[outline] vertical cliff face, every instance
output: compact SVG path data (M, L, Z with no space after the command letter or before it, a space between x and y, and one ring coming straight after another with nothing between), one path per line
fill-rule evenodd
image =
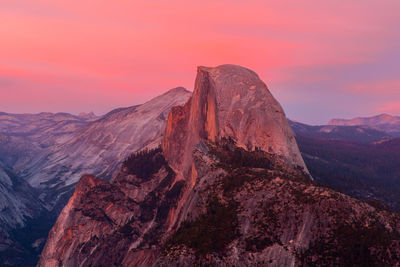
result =
M274 98L263 81L261 81L257 74L250 70L239 66L231 65L223 65L214 68L199 67L192 97L184 107L177 107L173 109L169 116L163 143L163 150L172 167L184 176L190 174L191 164L191 156L194 148L202 138L213 142L222 138L232 138L238 146L250 151L258 149L280 156L285 159L287 163L294 167L299 166L306 171L306 167L301 156L291 129L281 106Z

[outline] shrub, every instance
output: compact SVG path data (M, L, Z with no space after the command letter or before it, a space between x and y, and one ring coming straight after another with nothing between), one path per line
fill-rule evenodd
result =
M263 168L267 169L271 168L271 162L267 153L258 149L255 151L248 151L240 147L237 147L232 139L222 139L216 143L217 146L212 148L211 152L218 157L221 163L221 167L234 168Z
M210 253L216 253L223 254L227 245L233 241L238 235L238 223L236 207L237 209L237 203L231 203L228 205L223 204L215 197L211 197L208 202L207 212L194 221L190 221L184 222L175 234L167 242L166 247L170 248L177 245L184 245L195 250L196 254L204 256Z
M309 249L301 254L300 259L304 265L325 265L335 263L340 266L388 266L384 261L392 256L395 252L391 250L390 246L391 242L399 237L387 230L384 225L375 220L369 227L344 223L339 223L337 227L333 230L333 234L330 238L322 237L312 243ZM381 255L375 254L374 252L379 251L383 252Z
M144 180L148 180L153 175L158 172L161 167L167 164L165 159L161 152L161 147L155 149L149 150L148 149L135 153L130 156L124 161L123 166L127 168L129 174L134 174L138 177Z

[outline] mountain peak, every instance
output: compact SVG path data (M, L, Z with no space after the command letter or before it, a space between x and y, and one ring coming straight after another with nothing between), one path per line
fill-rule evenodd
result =
M377 115L377 117L395 117L391 115L386 113L382 113L382 114Z
M233 65L222 65L215 67L198 67L197 74L193 96L184 107L175 107L169 115L163 145L164 152L174 168L182 170L182 174L186 175L191 167L191 154L195 146L199 143L201 139L213 141L223 138L231 138L238 146L250 151L258 149L281 156L292 166L301 166L304 170L306 168L299 151L297 145L282 108L269 91L265 84L256 73L244 67Z
M254 81L259 80L259 76L253 71L247 68L238 65L230 64L225 64L214 67L198 66L198 72L201 71L208 72L214 76L214 78L218 77L220 75L228 75L232 76L232 77L236 75L241 77L242 80L245 76L249 79L256 80Z
M169 90L165 93L162 95L165 95L173 93L175 94L176 93L181 93L185 94L186 93L190 93L190 91L183 87L175 87L177 88L173 88Z
M150 108L150 109L155 107L167 105L169 106L174 104L177 105L183 102L185 102L185 99L189 98L191 94L191 92L182 87L178 87L171 89L166 92L165 93L154 98L146 102L142 105L142 108L146 108L144 109Z
M82 112L78 114L78 117L85 119L89 119L88 120L97 118L97 117L94 112L90 112L86 113L84 112Z

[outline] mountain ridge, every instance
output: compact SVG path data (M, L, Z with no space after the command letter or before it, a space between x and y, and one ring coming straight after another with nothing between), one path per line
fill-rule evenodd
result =
M396 116L387 114L381 114L376 116L368 117L359 117L351 119L333 119L329 121L328 125L352 126L359 126L363 125L379 130L384 131L396 137L400 137L400 116Z
M211 78L203 67L199 69L193 95L184 106L172 108L169 116L162 147L138 152L127 158L117 175L108 183L92 176L85 176L80 180L73 196L63 210L50 234L38 266L91 266L95 265L114 266L246 266L250 265L295 266L336 264L342 266L373 264L398 264L400 225L400 219L388 211L378 210L363 202L321 186L311 180L307 170L293 163L298 159L285 151L298 148L292 132L287 123L275 124L274 118L285 122L286 118L282 112L261 112L266 105L251 105L256 109L249 112L255 122L249 125L245 116L238 119L240 127L233 129L224 128L225 117L244 107L247 112L249 102L245 101L229 110L230 102L235 96L219 102L218 91L246 89L244 100L254 84L247 83L249 71L245 69L228 82L228 86L215 80L226 72L230 74L230 66L216 67L217 75ZM292 148L268 150L264 139L252 139L253 135L237 134L259 123L269 129L277 140L290 140L283 144L297 146ZM264 86L259 96L268 97L257 99L274 108L275 103ZM233 88L229 85L232 81L244 88ZM357 247L362 254L352 253ZM370 239L371 235L380 238L376 240Z
M389 139L393 138L393 135L381 130L373 128L363 125L350 126L334 125L319 125L315 126L289 120L289 124L293 130L297 135L321 139L336 140L345 140L363 142L367 143L377 141Z
M328 125L341 125L339 124L348 125L376 125L388 123L392 122L396 122L396 123L400 120L400 116L392 115L384 113L380 114L368 117L357 117L349 119L345 119L337 118L331 119L328 123Z

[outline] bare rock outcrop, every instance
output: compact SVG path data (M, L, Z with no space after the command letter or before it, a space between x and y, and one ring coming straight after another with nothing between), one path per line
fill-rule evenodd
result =
M222 65L214 68L204 67L198 67L194 91L192 97L185 106L173 108L169 116L162 146L165 156L175 170L186 176L190 173L192 152L201 139L213 141L222 138L232 138L238 146L250 151L258 149L281 156L292 166L299 166L303 169L307 170L298 148L292 131L282 108L272 95L263 81L261 81L257 74L250 70L236 65Z
M122 233L118 232L114 232L117 225L125 225L133 215L135 206L125 195L120 189L92 175L84 175L77 185L74 193L60 215L55 225L52 229L49 234L48 240L41 256L41 261L37 264L40 266L73 266L98 264L97 259L88 256L80 257L86 250L95 249L96 247L91 245L102 241L106 238L113 239L114 242L108 242L108 244L113 244L114 248L120 249L129 245L129 243L121 238ZM109 247L105 246L97 250L95 254L104 254ZM113 260L113 256L110 256L110 260Z

